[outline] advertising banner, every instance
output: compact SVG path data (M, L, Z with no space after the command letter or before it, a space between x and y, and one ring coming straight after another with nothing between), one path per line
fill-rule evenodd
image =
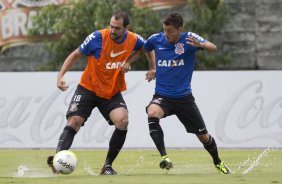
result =
M192 85L193 95L205 121L209 133L215 137L218 147L231 148L259 148L264 147L282 148L282 87L278 79L282 78L282 71L254 71L202 72L194 72ZM68 72L65 78L70 87L67 91L63 92L56 88L56 72L44 72L8 73L0 73L0 148L55 148L59 137L66 123L65 115L72 96L81 76L81 72ZM123 94L129 110L129 121L128 134L125 144L125 148L154 148L148 129L147 116L145 109L151 99L154 92L154 82L148 83L145 79L145 72L130 72L125 75L128 89ZM95 107L90 117L74 138L73 148L107 148L114 127L110 126ZM164 132L166 147L171 148L202 148L202 144L197 139L195 135L186 133L184 128L175 115L160 120Z

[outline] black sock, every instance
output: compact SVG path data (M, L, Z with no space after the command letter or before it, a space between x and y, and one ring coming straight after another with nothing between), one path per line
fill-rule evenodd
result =
M161 155L162 156L163 156L167 155L164 142L164 135L161 127L159 123L159 118L154 117L150 117L149 119L148 117L148 123L149 127L150 135L154 142L157 148Z
M203 143L204 147L209 153L212 157L213 161L215 165L219 164L221 161L218 155L218 151L216 143L214 139L210 134L209 136L209 141L207 143Z
M121 130L116 128L113 134L109 143L109 149L107 155L106 160L104 165L112 165L113 162L119 153L121 149L122 148L126 138L127 130Z
M57 147L56 152L58 152L62 150L67 150L71 147L75 134L77 133L75 129L69 126L65 126L65 127L61 135L60 135Z

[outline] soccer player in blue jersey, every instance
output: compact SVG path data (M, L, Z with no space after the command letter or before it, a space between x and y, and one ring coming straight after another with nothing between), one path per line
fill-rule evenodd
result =
M195 52L199 50L205 50L211 52L216 52L217 48L214 44L191 32L183 32L183 19L181 15L177 13L170 13L163 22L163 32L158 33L151 36L144 45L151 69L146 74L146 78L149 82L156 78L156 82L155 93L152 100L146 109L148 116L148 122L150 134L161 156L160 168L170 170L173 166L173 165L167 154L164 142L164 134L159 123L161 118L172 115L176 115L185 128L187 132L195 134L211 156L215 166L221 173L230 174L231 172L224 162L219 158L217 146L215 140L208 132L203 119L192 94L191 85L191 80L195 63Z

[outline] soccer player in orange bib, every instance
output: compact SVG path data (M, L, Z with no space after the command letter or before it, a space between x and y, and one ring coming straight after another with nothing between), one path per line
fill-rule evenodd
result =
M121 92L126 90L126 84L124 78L124 73L129 71L132 63L138 58L145 40L140 36L132 32L128 31L129 17L127 13L123 11L118 11L111 17L109 29L104 29L96 31L90 34L81 45L66 58L61 69L58 74L57 81L57 87L63 91L68 90L68 86L64 80L63 75L84 55L88 56L88 62L83 74L70 103L67 113L67 123L59 139L56 152L63 150L68 150L71 146L75 135L84 124L94 108L97 107L100 112L110 125L114 125L115 129L110 140L108 151L104 165L101 170L101 175L117 175L116 171L112 168L112 164L122 148L126 138L128 123L128 113L126 104L122 96ZM51 167L54 173L57 172L53 166L53 156L49 156L46 163Z

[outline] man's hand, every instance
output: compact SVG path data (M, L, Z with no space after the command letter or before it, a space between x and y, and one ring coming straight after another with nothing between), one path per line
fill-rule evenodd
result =
M128 73L126 72L130 71L131 67L130 63L126 62L125 62L122 67L122 72L124 73Z
M186 40L187 40L186 43L192 46L199 47L200 47L209 52L216 52L217 50L216 44L215 46L212 42L211 44L211 42L207 41L203 43L202 43L195 38L191 36L189 37L187 37Z
M156 75L156 69L150 69L146 74L146 76L145 80L149 80L147 81L149 82L155 79Z
M200 42L192 36L190 36L186 38L187 42L186 43L192 46L198 47L202 47L202 43Z
M57 86L60 90L65 91L67 90L69 86L68 86L63 78L64 77L58 77L57 80Z

